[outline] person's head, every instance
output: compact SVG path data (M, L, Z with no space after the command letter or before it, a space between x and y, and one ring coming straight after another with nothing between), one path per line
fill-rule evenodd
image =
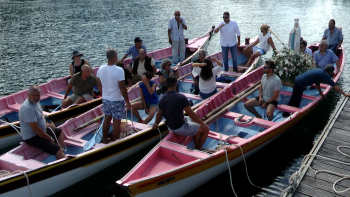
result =
M115 64L117 62L118 58L117 51L114 49L108 49L106 53L106 57L107 57L109 63L113 63Z
M260 29L262 33L267 33L269 29L269 26L266 24L262 24L264 25L261 25Z
M32 102L33 103L38 103L40 100L40 88L38 86L34 85L33 85L29 87L28 94L28 100Z
M137 48L139 48L142 44L142 39L139 37L135 37L134 41L136 49Z
M330 29L334 29L335 25L335 20L333 19L332 18L329 22L329 27Z
M174 12L175 19L178 20L179 19L181 15L180 10L179 12L178 10Z
M161 65L162 70L166 70L170 69L172 65L172 61L170 59L166 58L162 60Z
M323 52L326 51L329 45L329 42L326 40L321 40L319 46L319 50Z
M81 66L81 76L85 78L86 77L90 76L91 72L91 69L89 65L85 64Z
M207 53L206 52L204 49L202 49L199 51L199 55L198 59L202 62L203 62L205 58Z
M146 56L146 53L144 49L142 48L139 50L139 54L140 60L144 60Z
M168 91L172 90L176 90L177 80L178 79L174 76L168 76L166 79L166 86L168 89Z
M230 15L228 11L225 11L223 14L223 19L225 23L226 21L226 23L230 21Z
M324 71L328 73L330 76L332 78L334 74L334 68L332 64L329 64L324 67Z
M209 58L205 58L203 61L203 63L206 63L206 66L201 67L201 71L200 76L204 81L208 81L209 80L213 77L212 69L213 67L212 62Z
M302 40L300 43L300 51L304 51L306 49L307 45L307 41L306 40Z
M267 60L266 62L265 60L265 65L263 66L264 70L264 73L267 74L273 74L275 67L275 63L271 60Z
M153 75L154 74L148 71L147 71L143 73L143 77L144 77L148 80L150 81L152 79Z
M124 64L123 61L119 60L120 61L117 61L116 65L122 68L124 68Z
M72 59L77 60L82 59L80 58L84 55L81 53L77 50L76 50L72 52L74 53L73 54Z

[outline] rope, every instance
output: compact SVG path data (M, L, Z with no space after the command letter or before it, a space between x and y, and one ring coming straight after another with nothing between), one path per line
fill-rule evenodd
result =
M23 173L25 176L27 180L27 184L30 196L31 197L32 197L30 186L29 179L26 173L26 172L23 171Z
M159 128L156 129L159 131L160 142L162 140L161 137L161 132Z
M0 120L2 123L3 124L4 124L11 126L15 131L16 129L16 132L20 135L22 134L20 133L18 129L17 131L17 128L20 129L20 127L13 124L9 122L3 121L5 120L0 119Z
M61 146L54 131L50 128L52 127L47 127L50 129L54 136L58 145L62 148L62 150L66 152L67 151L67 147L65 143L63 141L65 149Z

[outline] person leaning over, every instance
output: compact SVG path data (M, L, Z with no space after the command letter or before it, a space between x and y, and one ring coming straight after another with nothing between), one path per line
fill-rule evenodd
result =
M177 80L175 76L171 76L166 78L166 85L168 88L167 92L164 95L159 102L159 108L154 125L153 124L152 129L157 129L160 122L163 116L166 120L167 125L169 130L173 131L176 135L185 136L192 136L196 149L200 150L205 142L209 133L209 128L198 116L191 108L187 99L185 96L177 92L176 93ZM194 122L192 122L184 118L183 109L188 115Z

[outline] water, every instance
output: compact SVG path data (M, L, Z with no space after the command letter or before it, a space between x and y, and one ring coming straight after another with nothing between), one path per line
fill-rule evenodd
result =
M174 1L150 0L129 1L117 0L82 0L18 1L0 0L0 96L5 96L26 88L30 85L43 83L49 80L65 76L69 74L68 66L71 61L71 54L73 50L80 50L93 67L100 66L106 62L105 53L108 48L116 48L120 59L133 43L133 39L138 36L143 39L148 51L152 51L169 46L167 36L167 22L173 15L174 11L178 9L186 20L188 29L185 33L190 39L203 35L213 25L217 25L222 19L222 13L228 10L231 14L231 20L237 21L241 32L241 43L247 37L253 37L259 33L261 24L267 23L283 42L288 43L288 35L293 26L294 18L300 18L300 25L302 32L302 37L310 43L318 42L322 38L323 32L331 18L336 19L336 26L342 26L344 35L344 44L346 51L350 50L348 43L350 23L347 16L350 5L350 1L340 0L297 0L293 1L279 0L262 1L258 0L187 1L183 0ZM328 98L304 119L279 138L247 160L250 177L253 183L270 191L266 192L255 188L249 184L244 171L243 163L231 168L233 176L233 186L239 196L279 196L280 190L287 187L289 177L299 167L303 156L309 152L314 142L322 131L341 96L336 91L332 91ZM151 146L134 155L52 196L128 196L124 191L115 186L115 182L130 170L152 147ZM201 195L212 196L222 195L231 196L232 192L230 186L228 172L224 172L216 178L191 192L187 196ZM349 69L345 68L338 85L345 90L349 90ZM210 42L209 53L220 52L219 35ZM273 36L274 41L278 50L282 50L282 44ZM271 50L265 57L271 56ZM346 61L346 68L350 62Z

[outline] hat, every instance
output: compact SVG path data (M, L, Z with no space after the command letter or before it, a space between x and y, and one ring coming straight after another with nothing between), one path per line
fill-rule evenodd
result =
M142 42L141 38L140 37L136 37L134 40L134 42Z
M72 58L73 60L75 56L82 56L84 55L77 50L76 50L72 52L74 53L73 54Z
M324 67L324 71L328 72L326 73L331 72L331 76L332 78L334 74L333 71L334 73L334 68L332 64L328 64Z
M161 64L161 68L164 70L165 69L165 65L170 62L172 65L172 61L170 59L166 58L162 60Z
M262 24L260 28L263 29L268 30L269 28L270 27L266 24L263 24L263 26Z

